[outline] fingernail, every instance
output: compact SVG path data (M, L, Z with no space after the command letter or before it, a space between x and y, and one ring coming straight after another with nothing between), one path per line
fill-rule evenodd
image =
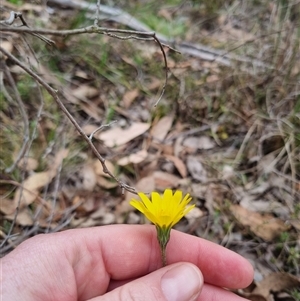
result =
M195 267L189 264L182 264L171 269L166 272L162 277L161 282L161 286L163 293L168 301L192 301L196 299L199 295L201 290L203 281L202 276L199 270Z

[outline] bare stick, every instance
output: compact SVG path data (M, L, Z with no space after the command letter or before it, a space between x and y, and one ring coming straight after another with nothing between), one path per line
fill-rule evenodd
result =
M100 13L100 5L101 1L99 0L97 0L97 2L96 7L97 5L96 16L94 21L94 25L97 26L99 25Z
M88 137L91 142L95 133L101 130L106 127L110 127L112 124L116 122L117 121L113 121L108 124L102 125L92 132L89 137Z
M11 11L10 13L10 17L6 20L1 20L0 23L3 26L12 25L17 18L19 18L25 28L30 28L24 18L22 14L23 13ZM28 33L30 34L37 37L49 45L53 46L55 44L54 41L51 40L43 36L33 32Z

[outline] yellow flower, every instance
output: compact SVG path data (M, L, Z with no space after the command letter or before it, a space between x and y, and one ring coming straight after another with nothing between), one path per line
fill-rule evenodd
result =
M190 194L186 194L184 198L182 198L182 191L178 190L173 194L171 189L166 189L162 197L158 192L151 192L151 200L143 193L138 193L138 194L142 201L139 201L134 199L130 201L130 204L145 215L148 219L158 227L163 228L171 228L177 223L178 223L183 216L195 207L195 205L186 206L191 200Z
M164 267L167 263L166 256L166 247L170 238L171 228L187 213L195 207L195 205L191 205L187 206L191 199L190 195L186 194L184 198L182 198L182 192L178 190L173 194L171 189L166 189L162 197L158 192L151 192L151 200L143 193L138 193L138 194L142 201L140 201L133 199L129 202L132 206L144 214L149 220L155 224L157 232L157 238L160 246L162 257L162 264Z

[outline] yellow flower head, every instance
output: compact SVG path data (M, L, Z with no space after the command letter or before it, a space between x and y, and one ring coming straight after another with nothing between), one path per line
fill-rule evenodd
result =
M153 223L160 228L168 229L172 228L175 224L179 222L182 217L195 207L195 205L186 206L192 199L189 194L186 194L184 198L182 198L182 191L177 190L173 195L172 189L165 189L163 196L156 192L151 192L151 200L143 193L138 193L138 194L142 201L140 201L133 199L130 202L131 205L141 212Z

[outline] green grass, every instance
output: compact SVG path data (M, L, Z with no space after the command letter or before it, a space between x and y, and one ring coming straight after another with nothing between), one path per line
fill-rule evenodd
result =
M21 0L7 0L8 2L13 4L16 5L20 6L21 5L25 2Z

